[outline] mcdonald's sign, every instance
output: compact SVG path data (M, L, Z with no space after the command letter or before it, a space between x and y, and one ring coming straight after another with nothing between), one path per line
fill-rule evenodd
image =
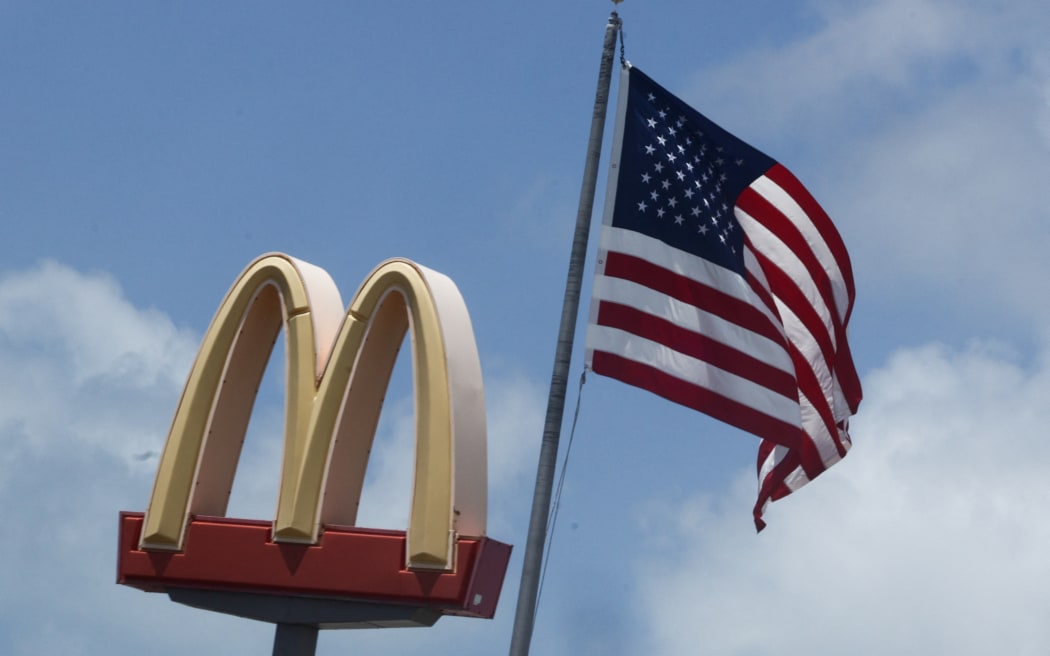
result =
M275 601L297 598L331 602L299 622L329 627L392 625L430 623L443 613L492 618L509 558L510 546L485 537L487 508L486 435L481 370L469 316L459 291L448 277L407 260L384 261L366 279L345 311L335 283L323 269L283 254L267 254L250 263L228 291L204 337L175 414L146 513L121 512L117 582L149 591L166 591L177 601L273 621ZM356 527L356 517L369 455L391 373L406 332L411 334L416 420L416 456L410 518L406 532ZM285 338L286 378L284 445L277 508L272 522L226 518L226 507L256 394L274 344L283 328Z

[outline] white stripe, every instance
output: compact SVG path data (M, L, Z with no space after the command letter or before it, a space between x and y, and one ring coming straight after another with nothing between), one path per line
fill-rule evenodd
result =
M751 183L750 187L774 206L798 228L809 245L813 255L827 273L831 283L834 300L840 320L845 320L845 313L849 306L849 294L844 277L832 252L810 217L790 194L771 179L763 175Z
M821 387L822 392L829 405L834 408L834 396L833 389L835 382L817 341L804 323L795 315L793 311L778 298L775 298L778 310L783 320L783 324L789 340L803 356Z
M794 251L790 248L775 234L762 224L738 207L735 212L737 217L752 243L752 247L767 258L791 280L797 285L808 304L813 307L824 326L832 326L832 316L816 283L810 275L804 264ZM836 343L835 334L830 335L832 346Z
M836 422L844 418L839 416L836 399L841 396L837 380L827 366L822 353L809 331L789 308L778 302L778 306L790 339L805 359L820 388L820 392L823 396L822 402L829 410L831 415ZM799 394L803 429L816 446L826 468L840 459L836 443L816 409L814 404L799 387Z
M749 355L793 376L794 366L789 354L782 345L726 319L632 281L596 275L594 285L594 297L599 300L605 300L635 308L649 315L661 318L683 329L705 336Z
M799 392L800 412L802 419L802 427L805 433L804 439L808 439L813 443L817 450L825 469L841 459L834 438L829 432L823 420L811 400L800 390Z
M800 426L801 416L799 405L795 399L790 399L747 379L671 349L662 344L616 329L593 325L588 327L587 341L592 351L603 351L656 368L666 374L692 384L709 390L794 426Z
M751 289L747 281L737 273L703 258L670 246L659 240L631 230L606 226L601 231L600 271L604 271L604 260L606 252L616 252L634 256L685 277L704 284L755 307L767 317L772 325L779 327L780 321Z
M759 489L776 466L792 451L786 447L777 444L772 450L760 467L758 478ZM782 481L792 493L809 482L810 480L800 465L787 474ZM765 507L763 505L762 512L764 513Z

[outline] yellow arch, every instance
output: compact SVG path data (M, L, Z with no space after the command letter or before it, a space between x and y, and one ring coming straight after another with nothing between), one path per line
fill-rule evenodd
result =
M415 474L406 559L408 567L447 570L453 568L455 535L484 535L487 493L483 391L476 348L467 310L455 285L447 277L406 260L385 261L366 279L344 316L336 286L323 270L285 255L276 254L259 257L239 277L224 300L206 334L184 390L158 470L140 544L143 549L179 550L191 515L223 515L258 385L281 327L285 327L287 362L285 441L278 505L273 533L275 541L317 543L321 523L353 525L376 426L394 362L406 331L412 331L417 430Z

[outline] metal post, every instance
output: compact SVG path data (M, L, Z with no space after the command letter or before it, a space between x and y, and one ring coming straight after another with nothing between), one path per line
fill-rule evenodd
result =
M272 656L314 656L319 632L318 627L305 625L284 623L276 623L275 636Z
M609 18L606 30L589 140L576 222L550 389L533 502L510 651L510 656L528 656L532 635L552 491L557 458L561 427L587 248L615 50L616 37L622 23L615 10Z

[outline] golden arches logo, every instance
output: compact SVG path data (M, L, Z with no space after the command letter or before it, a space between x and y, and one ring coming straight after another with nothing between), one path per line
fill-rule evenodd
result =
M453 570L456 536L484 536L487 508L486 439L481 371L469 315L459 291L448 277L407 260L389 260L369 274L345 312L336 286L324 270L281 253L259 257L245 269L228 292L205 335L180 400L160 463L138 548L153 551L181 551L186 528L193 516L224 516L258 386L282 327L286 342L286 400L284 449L277 509L271 536L275 542L317 544L323 524L354 526L369 455L385 393L404 335L411 331L417 437L413 495L407 537L406 566L411 569Z

